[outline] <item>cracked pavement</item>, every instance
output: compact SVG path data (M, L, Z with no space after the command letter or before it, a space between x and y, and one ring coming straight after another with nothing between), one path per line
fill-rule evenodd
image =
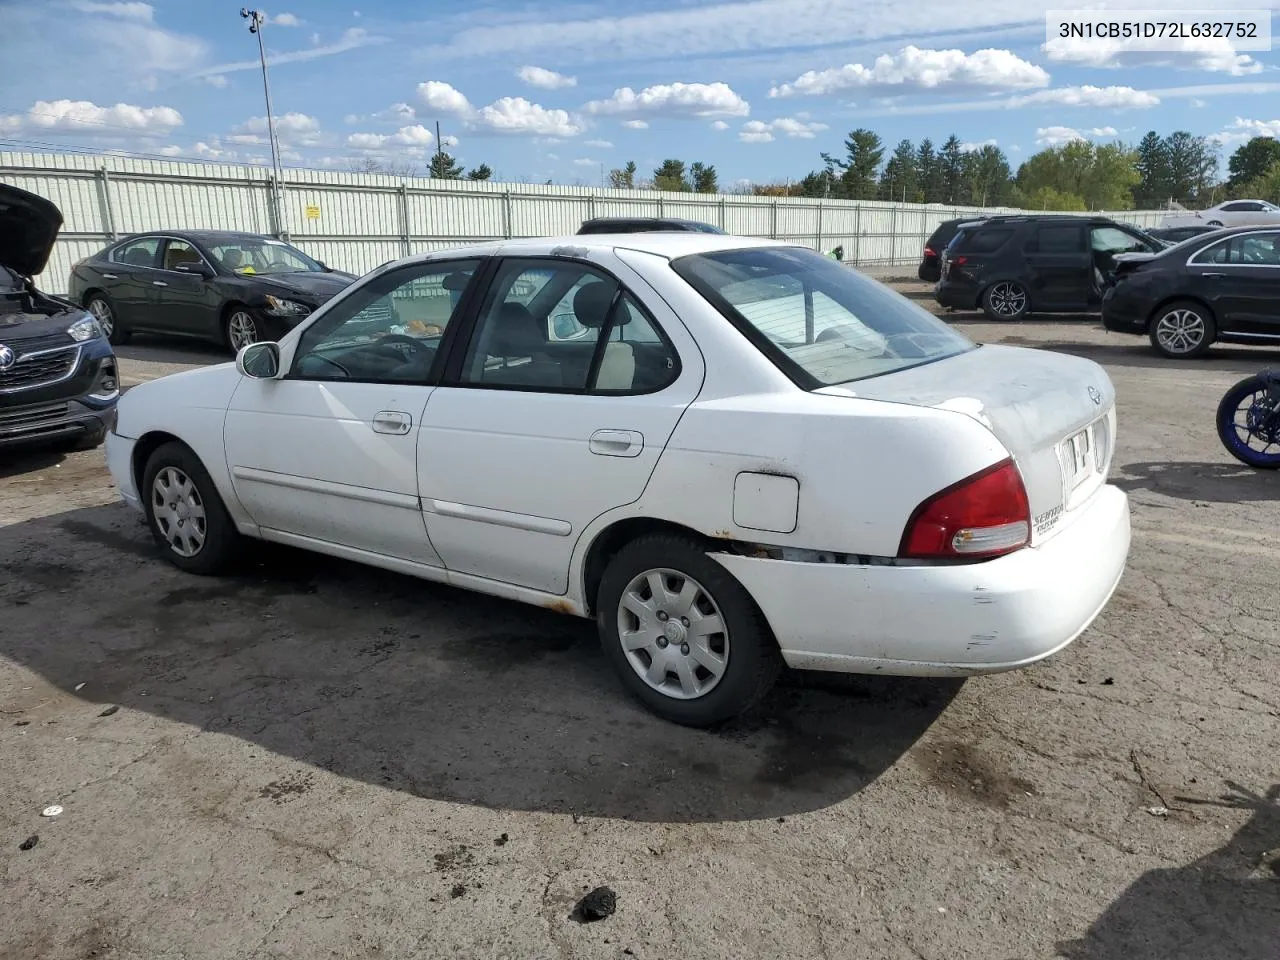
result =
M715 733L667 726L629 701L607 670L589 623L293 551L263 548L234 579L189 579L157 558L140 523L117 503L99 453L28 453L0 464L0 909L0 956L8 960L307 957L628 958L800 957L937 960L1209 960L1280 960L1280 691L1280 614L1276 602L1280 477L1240 468L1217 443L1212 412L1229 384L1280 357L1243 349L1216 349L1206 362L1162 362L1140 340L1105 334L1094 324L1039 320L999 327L949 314L974 339L1065 349L1103 362L1119 390L1119 433L1114 478L1132 496L1134 539L1129 570L1099 622L1062 654L1030 670L964 682L790 675L757 713ZM147 342L120 350L125 384L219 357ZM584 891L605 883L618 892L617 914L582 926L568 918ZM54 820L39 815L51 802L66 809Z

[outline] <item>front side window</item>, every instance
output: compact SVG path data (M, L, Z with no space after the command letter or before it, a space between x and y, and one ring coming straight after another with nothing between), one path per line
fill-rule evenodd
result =
M1202 251L1193 258L1193 262L1199 264L1248 266L1280 266L1280 234L1266 233L1232 237L1219 241Z
M688 256L672 261L672 268L724 315L799 385L808 389L882 375L953 356L974 349L975 345L926 311L881 284L812 251L785 247L763 247Z
M157 255L161 240L155 237L150 237L125 242L112 250L108 258L113 262L129 265L151 267L156 266Z
M163 270L176 271L186 265L196 265L203 262L203 258L193 245L186 241L171 238L167 243L164 255Z
M461 298L474 276L479 260L418 263L377 277L360 286L322 315L300 338L291 376L311 380L350 380L385 383L428 383L443 336L456 316Z
M1092 227L1091 234L1091 244L1094 252L1113 254L1132 252L1151 252L1153 247L1134 235L1114 227Z
M673 349L635 298L608 275L588 265L572 261L511 261L500 268L465 355L460 381L463 385L553 392L638 393L660 389L674 380L679 366Z
M209 245L211 254L226 271L243 275L265 275L304 272L323 272L325 267L295 247L280 241L251 237L235 237Z

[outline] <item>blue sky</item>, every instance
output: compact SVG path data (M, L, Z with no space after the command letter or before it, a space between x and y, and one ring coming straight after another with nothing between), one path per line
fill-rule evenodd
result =
M725 187L740 179L767 182L796 178L819 166L821 151L840 153L846 131L863 125L878 131L889 149L901 138L943 140L953 132L967 144L997 143L1016 164L1040 148L1076 137L1136 142L1146 131L1184 129L1218 138L1227 152L1253 134L1280 136L1280 60L1274 52L1235 49L1229 42L1197 42L1175 52L1124 52L1097 40L1046 46L1044 12L1067 5L1037 0L993 0L965 5L949 0L636 0L620 5L502 0L449 4L380 0L283 0L265 10L274 109L287 165L346 168L363 157L420 161L434 151L437 120L453 154L468 165L488 163L502 179L599 184L601 172L634 159L645 174L668 156L713 163ZM235 3L210 0L0 0L6 80L0 95L0 149L119 150L164 156L260 162L268 155L257 48ZM1201 9L1221 4L1122 0L1119 9ZM1249 0L1247 10L1280 9L1280 0Z

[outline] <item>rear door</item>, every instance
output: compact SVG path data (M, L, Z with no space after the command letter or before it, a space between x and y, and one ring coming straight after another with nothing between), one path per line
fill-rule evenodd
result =
M1086 221L1047 221L1036 223L1024 249L1030 278L1032 308L1054 311L1071 311L1087 309L1093 287L1093 270L1086 244Z
M96 264L100 283L111 302L116 314L116 322L128 327L145 326L150 316L152 281L158 277L159 252L164 238L151 236L135 238L124 242L109 251L104 261Z

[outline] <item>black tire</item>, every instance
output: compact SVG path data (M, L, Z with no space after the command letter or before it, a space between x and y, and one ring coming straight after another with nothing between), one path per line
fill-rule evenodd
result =
M183 443L171 442L162 445L151 454L144 468L140 493L149 527L153 536L168 560L181 570L198 575L214 575L227 569L236 558L242 545L242 537L236 529L211 478L196 454ZM174 468L189 479L194 488L204 515L204 541L199 550L189 555L179 552L157 518L155 484L157 476L168 468Z
M1221 228L1225 225L1221 221L1213 220L1214 221L1209 221L1207 225L1216 228Z
M1148 324L1148 336L1155 350L1167 359L1192 359L1202 357L1208 352L1216 337L1216 323L1212 313L1203 304L1190 300L1177 300L1163 305L1151 314ZM1171 332L1178 323L1186 330L1194 331L1197 323L1201 332L1199 340L1180 340ZM1176 349L1174 343L1185 342L1189 344L1185 349ZM1185 316L1174 320L1178 313L1195 316L1194 322Z
M746 589L723 567L707 555L705 547L692 538L674 534L650 534L628 543L609 561L596 598L598 629L604 651L625 688L659 717L690 727L709 727L744 713L765 696L776 680L781 667L780 651L770 628ZM671 570L695 580L718 608L726 628L729 646L726 665L720 679L703 695L690 699L677 699L651 687L635 670L620 640L619 612L624 593L633 579L654 569Z
M97 290L86 297L84 307L98 319L101 326L108 327L105 331L109 342L114 345L127 343L131 338L133 332L123 328L114 304L105 294Z
M247 322L251 324L254 330L253 339L247 342L258 342L265 339L262 322L248 307L240 303L231 303L224 311L222 321L222 334L224 344L229 350L233 356L238 355L239 349L244 346L244 342L237 343L239 335L233 327L233 323L239 325L242 321L238 318L247 318Z
M1268 381L1266 377L1256 374L1236 382L1222 397L1215 418L1217 433L1224 447L1235 459L1248 466L1259 469L1280 469L1280 453L1269 454L1253 449L1240 437L1235 425L1236 414L1245 399L1267 389Z
M982 309L989 319L1000 322L1018 321L1026 317L1029 312L1029 294L1026 288L1021 282L1014 280L1004 280L992 284L983 291L981 301Z

